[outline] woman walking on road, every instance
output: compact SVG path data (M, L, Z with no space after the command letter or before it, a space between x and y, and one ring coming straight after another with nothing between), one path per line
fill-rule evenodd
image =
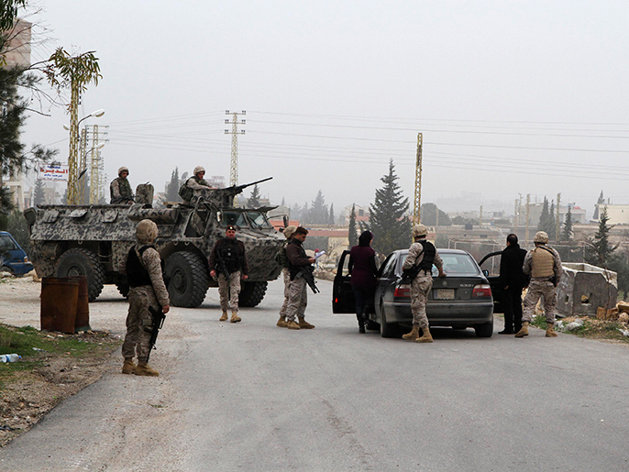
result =
M373 239L373 234L369 231L364 231L359 238L359 244L351 248L348 269L351 276L351 284L355 299L356 314L360 333L365 333L366 311L373 303L373 296L376 283L377 268L375 259L376 255L375 251L370 247Z

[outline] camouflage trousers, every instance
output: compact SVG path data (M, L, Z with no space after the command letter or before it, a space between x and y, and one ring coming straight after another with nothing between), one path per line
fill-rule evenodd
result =
M556 307L557 299L556 289L550 280L544 279L539 279L531 278L526 295L523 301L523 313L522 322L531 322L536 306L540 298L543 298L543 305L547 323L551 324L555 322Z
M128 296L129 304L129 309L126 321L127 330L122 347L122 354L125 359L133 358L137 353L137 357L140 362L146 362L149 355L149 341L151 336L152 326L152 317L148 307L159 308L152 286L143 286L141 287L130 287Z
M280 310L280 317L285 318L287 313L289 298L289 290L290 276L290 272L288 268L283 268L282 272L284 284L284 300Z
M241 271L236 271L226 276L222 273L218 275L220 303L222 311L227 312L229 308L233 313L238 311L239 294L241 289L240 281L241 277Z
M288 301L286 315L288 321L296 321L296 318L304 316L307 303L307 285L305 279L300 277L289 281L288 288Z
M421 329L426 328L430 325L429 324L426 313L426 305L427 299L432 287L432 274L421 271L413 280L411 284L410 296L411 298L411 309L413 317L413 325L419 325Z

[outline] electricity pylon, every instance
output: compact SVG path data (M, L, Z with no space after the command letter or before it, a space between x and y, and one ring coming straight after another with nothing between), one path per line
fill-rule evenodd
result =
M231 124L232 126L231 131L225 128L225 134L231 134L232 136L231 156L230 167L230 185L237 185L238 179L238 142L237 138L239 134L244 136L245 130L238 130L238 124L245 125L247 120L243 119L238 122L238 115L246 115L246 111L244 110L240 112L231 112L226 110L226 115L231 115L231 121L228 119L225 120L225 124Z

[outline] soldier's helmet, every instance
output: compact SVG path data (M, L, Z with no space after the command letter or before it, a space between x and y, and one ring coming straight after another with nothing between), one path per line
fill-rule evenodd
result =
M205 171L204 167L200 166L196 166L193 171L193 174L196 175L201 172L205 172Z
M421 224L417 224L416 226L415 224L412 230L412 234L413 238L421 237L427 235L427 228L425 225Z
M288 225L283 231L284 236L288 239L293 235L296 229L296 226L292 225Z
M123 166L118 169L118 176L122 176L120 175L124 172L128 172L126 173L129 174L129 169L127 167Z
M548 235L546 232L542 231L538 231L535 235L534 239L534 243L540 243L544 244L548 243L549 239Z
M144 219L139 222L136 228L136 237L139 243L144 244L149 244L155 241L157 237L158 233L158 229L157 225L152 220Z

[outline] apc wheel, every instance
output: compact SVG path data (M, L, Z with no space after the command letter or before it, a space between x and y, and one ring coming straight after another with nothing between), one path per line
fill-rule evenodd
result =
M386 316L384 309L381 303L380 308L381 314L380 331L381 337L386 338L390 338L395 336L394 328L391 324L387 323Z
M255 307L261 302L265 295L267 288L268 282L243 282L239 296L239 307Z
M88 298L89 302L93 302L98 297L102 290L104 285L105 273L104 269L100 263L96 254L89 250L82 248L72 248L62 254L56 265L55 274L58 277L71 277L83 275L87 277L88 289Z
M128 296L129 290L129 286L127 283L119 282L115 284L119 292L123 297L127 298Z
M193 253L186 251L176 252L168 257L165 264L165 277L168 281L167 286L171 303L172 305L180 307L198 307L203 301L209 285L209 277L206 262Z

